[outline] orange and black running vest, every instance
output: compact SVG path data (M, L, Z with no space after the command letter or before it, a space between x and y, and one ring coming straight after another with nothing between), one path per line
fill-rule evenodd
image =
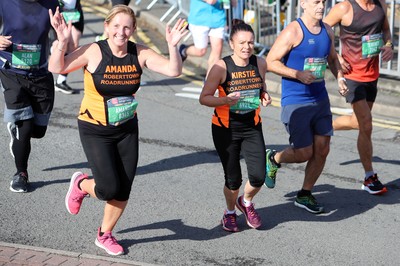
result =
M236 124L235 122L256 125L261 122L260 111L260 99L263 86L263 77L259 74L256 55L252 55L249 60L249 64L243 67L235 65L235 64L231 56L224 57L223 59L226 65L226 69L227 73L225 82L219 85L218 88L219 97L224 97L233 92L240 92L241 96L239 102L233 106L225 105L216 107L212 119L212 123L218 126L229 128L232 122Z
M100 47L102 59L96 70L91 74L85 67L84 72L84 96L81 105L78 119L91 123L105 126L110 124L109 119L108 102L122 98L133 98L140 86L140 79L143 72L138 60L136 44L132 42L128 42L128 46L127 55L122 58L114 56L106 40L96 42Z

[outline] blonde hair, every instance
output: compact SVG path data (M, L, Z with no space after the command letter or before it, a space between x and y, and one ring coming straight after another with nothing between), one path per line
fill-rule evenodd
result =
M133 10L128 6L126 5L115 5L109 12L106 17L105 19L105 23L109 24L114 18L116 15L121 13L129 15L132 19L133 23L132 27L133 26L135 29L136 25L136 17Z

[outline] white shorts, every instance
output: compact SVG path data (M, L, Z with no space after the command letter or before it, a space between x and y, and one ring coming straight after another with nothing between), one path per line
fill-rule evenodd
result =
M194 46L199 49L207 48L209 40L209 36L212 37L221 38L219 39L224 39L225 28L223 27L216 28L212 28L205 26L201 26L190 24L189 25L189 29L192 35Z

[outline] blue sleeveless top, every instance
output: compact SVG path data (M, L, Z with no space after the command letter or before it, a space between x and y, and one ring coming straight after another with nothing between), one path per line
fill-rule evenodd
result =
M3 30L2 35L7 36L11 36L12 45L5 50L0 50L0 56L8 62L5 66L5 70L10 71L24 75L34 75L32 76L44 75L48 73L47 66L47 60L49 52L49 35L50 26L49 9L53 10L54 13L58 4L58 0L39 0L36 2L32 2L17 0L0 0L0 19L3 24ZM0 62L2 66L4 62Z
M304 70L306 65L312 69L320 69L319 72L323 72L326 68L326 62L331 46L331 41L322 21L320 21L321 31L317 34L311 33L306 27L300 18L296 19L300 25L303 32L303 38L300 44L292 49L283 59L285 65L290 68L298 70ZM293 104L297 104L314 102L322 100L328 97L323 77L323 73L320 73L320 78L308 85L303 83L296 79L282 77L282 94L281 105L283 106Z

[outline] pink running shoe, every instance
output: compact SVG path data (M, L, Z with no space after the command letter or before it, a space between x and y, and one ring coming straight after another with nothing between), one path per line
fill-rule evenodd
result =
M236 221L237 217L236 213L231 214L227 214L225 210L223 217L221 221L222 227L225 231L232 232L237 232L239 231Z
M98 228L98 233L96 238L95 243L97 246L105 250L108 254L113 255L120 255L124 254L124 250L122 246L118 244L117 240L112 235L110 231L106 232L105 231L101 237L100 234L100 228Z
M251 205L249 207L245 207L245 206L243 203L243 195L239 197L236 202L236 206L244 215L246 219L247 224L252 228L256 229L260 227L261 225L261 219L260 217L254 208L254 204L252 202Z
M65 201L66 207L69 213L74 215L78 214L83 200L88 194L79 189L78 185L81 180L86 179L89 177L81 172L75 172L71 177L69 189L66 195Z

